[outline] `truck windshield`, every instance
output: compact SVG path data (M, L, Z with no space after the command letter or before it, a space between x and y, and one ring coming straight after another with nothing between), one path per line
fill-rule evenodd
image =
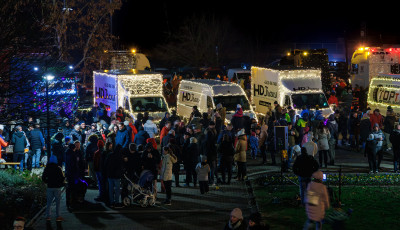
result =
M223 107L226 107L226 110L229 111L235 111L237 107L237 104L240 104L242 107L243 111L248 110L250 110L250 106L248 101L246 97L243 95L239 95L237 96L221 96L213 97L214 103L216 105L220 103L221 103Z
M130 99L133 112L142 112L147 111L151 112L155 111L160 112L165 112L167 111L167 107L164 98L160 97L133 97Z
M328 108L329 106L326 99L325 95L321 93L317 94L293 94L292 97L293 107L301 110L302 106L308 106L308 104L311 108L315 108L317 104L318 106L319 104L319 108Z

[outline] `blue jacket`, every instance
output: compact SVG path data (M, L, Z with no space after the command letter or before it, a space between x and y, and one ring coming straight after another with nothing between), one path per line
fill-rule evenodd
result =
M137 145L142 144L140 145L144 145L146 144L146 140L151 137L149 135L146 131L142 130L141 130L135 135L134 139L134 143Z
M32 150L41 149L45 146L44 139L42 132L38 129L33 129L30 133L29 138L30 146Z
M128 148L130 143L130 136L128 131L126 127L125 126L122 130L118 130L118 131L116 135L115 144L116 146L121 145L122 148Z
M18 131L14 133L10 142L14 144L14 150L13 148L14 153L24 153L24 150L27 145L27 141L25 136L23 132Z

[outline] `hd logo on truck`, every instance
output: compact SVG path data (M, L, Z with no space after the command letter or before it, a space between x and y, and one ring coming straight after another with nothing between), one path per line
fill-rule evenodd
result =
M277 92L270 91L268 86L266 85L258 85L254 84L253 87L254 96L263 96L273 98L277 98Z
M196 96L192 93L184 92L182 92L182 102L192 102L197 103L199 102L199 98L195 97Z
M95 87L95 97L97 98L104 99L108 100L115 101L115 95L113 95L109 94L107 89L105 88Z

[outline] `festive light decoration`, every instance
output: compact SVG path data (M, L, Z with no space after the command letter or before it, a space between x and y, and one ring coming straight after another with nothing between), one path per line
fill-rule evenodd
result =
M400 75L384 74L380 75L372 78L369 89L368 95L368 99L367 101L371 109L378 109L384 111L386 110L388 106L391 106L396 114L400 114Z

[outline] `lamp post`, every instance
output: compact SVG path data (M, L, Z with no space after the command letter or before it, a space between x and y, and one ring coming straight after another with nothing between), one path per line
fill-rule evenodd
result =
M47 145L47 155L48 159L50 158L51 154L50 135L50 113L49 96L48 92L49 90L49 81L53 80L55 78L53 75L49 74L47 75L45 75L44 78L46 81L46 101L47 119L47 123L46 127L47 131L47 141L46 139Z

